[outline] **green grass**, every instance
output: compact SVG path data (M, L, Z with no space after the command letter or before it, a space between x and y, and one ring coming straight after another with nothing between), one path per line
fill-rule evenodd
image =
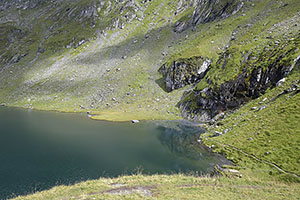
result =
M226 154L228 158L233 160L236 164L250 169L263 176L281 179L287 181L300 181L300 180L289 173L300 175L300 158L299 154L300 138L300 127L299 123L300 111L300 93L282 95L275 99L281 92L289 88L299 79L300 75L299 70L295 70L288 78L286 82L281 86L270 90L264 95L257 99L252 101L241 107L238 111L228 115L225 119L217 123L217 126L210 127L209 131L201 137L207 146L215 145L214 151ZM243 155L234 148L239 149L262 160L275 164L288 173L282 173L275 168L268 165L264 167L257 167L262 163L248 156ZM215 131L225 132L225 130L229 131L225 134L218 137L211 137ZM262 110L257 110L263 106L267 107ZM254 106L258 109L253 110Z
M130 107L128 111L112 111L112 110L100 112L94 112L92 113L97 115L90 118L97 120L102 120L118 122L128 121L135 120L176 120L181 119L183 118L179 116L181 115L177 115L170 113L154 112L150 110L146 110L140 109L135 111L131 111Z
M228 178L220 177L216 178L206 177L198 177L183 175L154 175L150 176L142 175L123 176L111 179L109 178L102 178L98 180L84 182L71 186L59 186L47 191L39 192L33 195L19 197L15 200L44 200L81 199L165 199L273 199L298 199L300 192L299 184L288 184L273 182L264 182L257 180L234 178Z
M282 41L292 37L289 33L296 34L300 31L290 22L283 22L295 16L299 8L299 4L292 0L286 1L287 5L284 8L280 2L270 1L257 1L245 3L244 15L238 14L223 20L201 25L196 29L201 33L193 34L191 35L189 40L175 47L178 51L169 55L167 62L172 62L176 60L188 59L195 56L206 56L212 60L211 68L206 77L210 79L216 87L217 86L236 77L244 67L248 67L252 65L246 66L242 64L245 55L247 54L253 55L261 53L267 45L273 45L276 40ZM196 86L195 90L200 90L206 87L208 83L202 83L206 81L202 81ZM227 63L225 68L223 68L223 64L225 61L224 56L231 58L225 60ZM235 32L235 39L231 40L232 33ZM271 31L270 30L275 24L278 27ZM272 40L265 38L268 36L273 36ZM290 44L295 48L298 46L294 44ZM224 48L228 45L227 49Z

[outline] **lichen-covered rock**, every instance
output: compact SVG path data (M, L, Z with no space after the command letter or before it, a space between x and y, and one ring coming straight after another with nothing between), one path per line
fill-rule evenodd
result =
M202 57L194 57L189 59L174 61L170 64L164 64L159 70L159 72L163 75L165 84L165 87L166 91L170 92L173 90L181 88L187 85L189 85L197 82L201 80L205 75L209 69L211 62L210 60Z
M241 64L241 69L243 69L236 77L219 85L220 86L213 85L199 91L196 89L186 92L179 104L183 117L190 119L206 122L209 121L218 114L228 110L235 109L244 103L252 99L254 99L264 94L267 89L271 87L275 87L277 83L289 74L295 66L298 66L298 59L293 59L296 47L292 45L290 47L283 42L282 44L268 50L261 52L256 60L252 60L251 56ZM273 53L277 51L277 55ZM226 63L224 67L226 68Z
M266 71L263 75L264 79L258 82L259 78L259 73L254 72L248 77L245 72L241 74L234 80L229 81L222 84L215 90L210 87L206 88L201 91L191 91L186 95L192 96L192 100L184 101L180 103L180 107L183 113L184 117L206 122L210 120L218 114L230 109L234 109L238 107L252 98L258 97L265 92L267 88L274 85L278 80L277 74L283 74L281 69L280 69ZM250 83L246 81L250 78ZM196 106L193 104L196 103Z

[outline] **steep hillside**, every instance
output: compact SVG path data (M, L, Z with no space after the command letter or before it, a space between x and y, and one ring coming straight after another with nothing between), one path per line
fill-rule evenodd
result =
M164 91L161 76L158 71L167 56L175 54L185 44L199 37L197 31L192 32L196 25L226 18L238 11L242 6L244 2L236 1L217 2L185 1L108 1L57 1L51 2L29 1L1 2L1 27L2 31L1 50L1 73L0 77L1 93L0 100L7 105L49 110L53 110L77 112L85 111L102 112L101 118L114 119L114 117L123 116L123 120L128 118L149 119L155 118L172 119L181 117L176 104L182 95L183 90L170 93Z
M1 12L1 38L0 60L1 64L0 85L0 102L7 105L41 109L77 112L88 111L103 115L94 118L117 120L127 120L132 118L145 119L174 119L180 117L179 107L183 117L205 121L209 120L219 113L229 109L234 109L243 103L255 98L288 74L295 58L300 55L297 51L299 32L299 4L295 1L245 1L239 0L217 1L102 1L58 1L48 2L23 0L19 1L2 2L0 6ZM263 80L254 82L255 76L264 76ZM236 91L227 93L231 87L240 88ZM184 90L191 90L183 95Z

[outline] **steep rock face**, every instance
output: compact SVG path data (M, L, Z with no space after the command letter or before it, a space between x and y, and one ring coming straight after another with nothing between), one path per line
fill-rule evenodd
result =
M173 90L178 89L191 84L196 83L202 79L205 75L209 69L211 62L210 60L202 57L194 57L189 59L174 61L170 64L164 64L159 70L159 72L163 75L165 84L165 88L167 92L171 92Z
M192 101L187 101L180 104L180 107L183 112L184 117L196 119L200 121L209 121L218 114L230 109L234 109L253 98L257 98L266 91L266 89L270 87L275 86L278 81L283 78L286 73L287 68L284 67L274 68L271 67L264 71L260 68L252 72L250 76L247 75L247 72L242 73L234 80L229 81L222 84L216 89L209 87L206 88L201 91L192 91L187 95L191 95L195 98L196 104L196 108L193 108L193 104Z
M278 82L289 74L295 67L299 68L300 62L299 50L294 45L288 46L284 41L283 44L271 48L267 47L264 51L259 54L258 58L249 56L248 55L241 67L242 71L233 79L225 82L218 86L214 86L212 85L199 91L195 89L186 93L183 98L178 104L182 112L182 115L186 118L206 122L212 119L217 115L227 110L236 109L244 103L250 100L258 97L265 93L268 88L275 87Z
M200 1L199 1L197 6L193 14L192 20L192 24L193 26L197 25L201 23L206 23L214 20L220 18L225 18L236 13L237 12L241 9L243 5L243 1L239 0L226 0L218 1L220 0L214 1L210 0L206 1L202 0Z
M215 0L199 0L195 3L196 7L193 13L191 18L188 18L188 20L179 20L175 25L174 31L177 32L181 32L185 30L189 27L191 26L195 27L199 24L204 24L215 20L218 19L226 18L234 14L240 10L243 6L243 4L244 4L242 0L221 0L223 1Z

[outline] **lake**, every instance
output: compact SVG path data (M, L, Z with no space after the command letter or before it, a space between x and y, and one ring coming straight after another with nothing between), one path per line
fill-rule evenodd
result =
M223 157L209 152L202 146L197 143L197 138L205 131L189 121L147 121L135 124L129 122L117 123L91 120L84 114L75 114L37 111L4 107L0 107L0 199L4 199L18 195L28 194L50 188L54 186L63 184L67 185L86 180L95 179L102 177L114 177L125 174L141 173L146 174L170 174L179 172L186 173L208 173L215 164L227 162Z

